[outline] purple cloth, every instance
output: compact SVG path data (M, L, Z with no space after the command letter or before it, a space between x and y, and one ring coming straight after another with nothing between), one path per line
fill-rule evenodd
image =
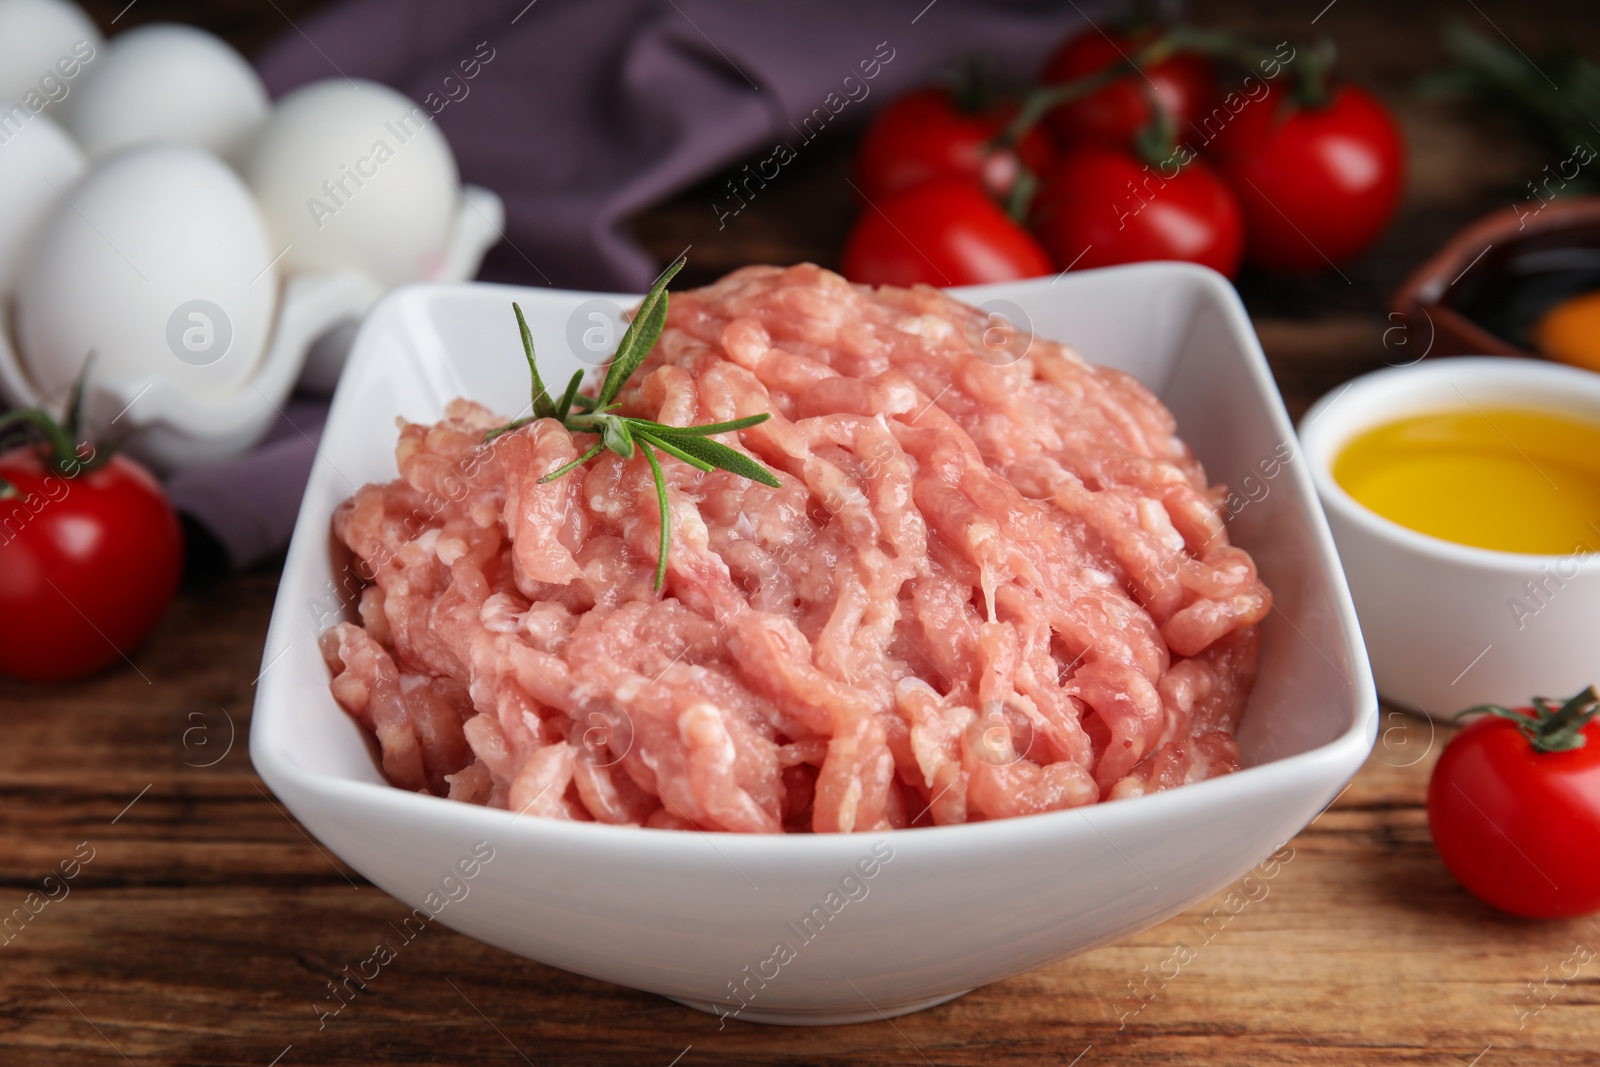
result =
M346 0L288 33L259 59L258 68L274 95L310 81L343 75L386 82L433 110L461 165L462 180L494 189L507 202L507 241L484 274L499 280L580 288L643 291L660 268L621 232L627 217L751 155L766 156L780 140L804 154L804 135L820 126L814 110L838 126L857 125L869 110L976 52L1003 59L1008 77L1025 81L1082 17L1074 5L1016 0L908 0L898 3L851 0L538 0L522 8L517 0ZM460 64L474 64L483 46L494 54L466 81ZM864 79L864 60L877 76Z
M911 0L895 3L848 0L536 0L525 7L499 0L346 0L301 23L258 59L258 69L275 96L309 81L344 75L389 83L433 111L457 157L463 181L494 189L507 203L506 239L487 261L483 274L499 281L640 292L660 268L623 230L630 216L744 159L768 159L781 142L803 160L812 137L835 138L883 103L975 53L1000 58L1010 79L1027 80L1058 41L1083 22L1078 6L1022 0ZM302 410L298 427L239 460L173 479L178 504L215 534L238 567L258 561L287 542L321 422L312 411Z
M264 560L288 545L328 408L326 401L297 397L287 403L265 439L249 453L222 464L178 471L168 477L165 488L174 507L200 524L215 536L236 568Z

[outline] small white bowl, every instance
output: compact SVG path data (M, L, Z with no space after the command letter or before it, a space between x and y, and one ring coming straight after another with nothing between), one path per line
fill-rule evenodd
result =
M861 1021L906 1013L1132 934L1167 918L1238 879L1316 816L1361 765L1375 739L1377 706L1351 603L1304 463L1279 460L1294 436L1244 308L1221 275L1187 264L1135 265L965 291L969 302L1005 301L1041 335L1071 342L1090 358L1129 370L1162 395L1214 480L1256 488L1230 525L1274 592L1276 608L1264 623L1260 676L1238 733L1245 770L1139 799L991 823L851 835L707 834L552 821L407 792L385 784L363 731L333 702L315 638L350 602L331 549L330 512L363 482L394 478L395 416L432 421L458 395L512 411L529 388L510 302L522 303L548 379L563 380L582 364L568 345L568 325L597 294L482 286L413 286L392 294L368 316L336 394L283 574L266 647L251 732L251 755L258 772L304 825L354 868L410 906L427 905L449 927L521 955L747 1021L813 1024ZM475 877L453 874L464 859Z
M1325 396L1306 413L1300 427L1302 445L1344 564L1379 690L1386 700L1443 719L1477 703L1524 704L1532 695L1567 696L1600 678L1600 515L1587 554L1549 555L1511 553L1462 545L1411 530L1374 513L1356 501L1332 476L1332 465L1349 440L1371 428L1410 415L1477 405L1534 408L1600 422L1600 375L1565 366L1518 358L1469 357L1440 359L1370 373Z

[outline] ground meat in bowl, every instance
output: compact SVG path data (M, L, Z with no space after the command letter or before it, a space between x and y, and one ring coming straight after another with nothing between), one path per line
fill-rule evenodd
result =
M661 525L648 462L603 453L569 476L538 483L594 443L546 418L484 444L503 416L458 399L435 426L401 423L397 481L363 487L336 512L333 529L371 579L359 598L360 623L339 623L322 637L336 700L379 740L384 773L396 786L549 817L689 830L846 832L1005 818L1139 795L1235 770L1240 760L1232 734L1254 678L1259 624L1272 604L1248 554L1229 544L1213 488L1159 401L1135 380L1045 339L1012 338L1004 359L974 340L973 309L931 288L870 290L809 265L745 268L704 289L672 294L666 327L653 353L621 395L622 413L680 426L772 413L767 423L719 437L778 473L781 489L663 457L673 534L664 590L653 589Z

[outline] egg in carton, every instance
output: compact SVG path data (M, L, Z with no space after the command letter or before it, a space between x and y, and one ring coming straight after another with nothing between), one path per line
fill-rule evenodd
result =
M90 424L153 466L167 470L215 462L246 450L266 433L298 379L315 388L333 387L350 328L388 288L411 281L469 279L501 232L504 207L492 191L460 185L453 156L427 111L380 83L334 79L297 88L270 109L254 71L221 40L192 28L157 24L120 35L104 46L89 42L68 89L0 108L0 285L8 295L0 328L0 391L12 404L58 408L90 359L85 408ZM74 27L55 0L0 0L0 34L34 14L53 12L31 44L35 57L72 53Z

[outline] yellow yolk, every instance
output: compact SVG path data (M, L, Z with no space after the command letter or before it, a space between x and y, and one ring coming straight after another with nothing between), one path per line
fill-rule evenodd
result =
M1358 502L1382 516L1418 532L1462 544L1510 552L1559 555L1600 551L1600 424L1533 409L1469 408L1422 414L1383 424L1352 439L1334 461L1333 477Z
M1549 359L1600 372L1600 291L1594 291L1566 300L1547 311L1534 328L1535 348Z

